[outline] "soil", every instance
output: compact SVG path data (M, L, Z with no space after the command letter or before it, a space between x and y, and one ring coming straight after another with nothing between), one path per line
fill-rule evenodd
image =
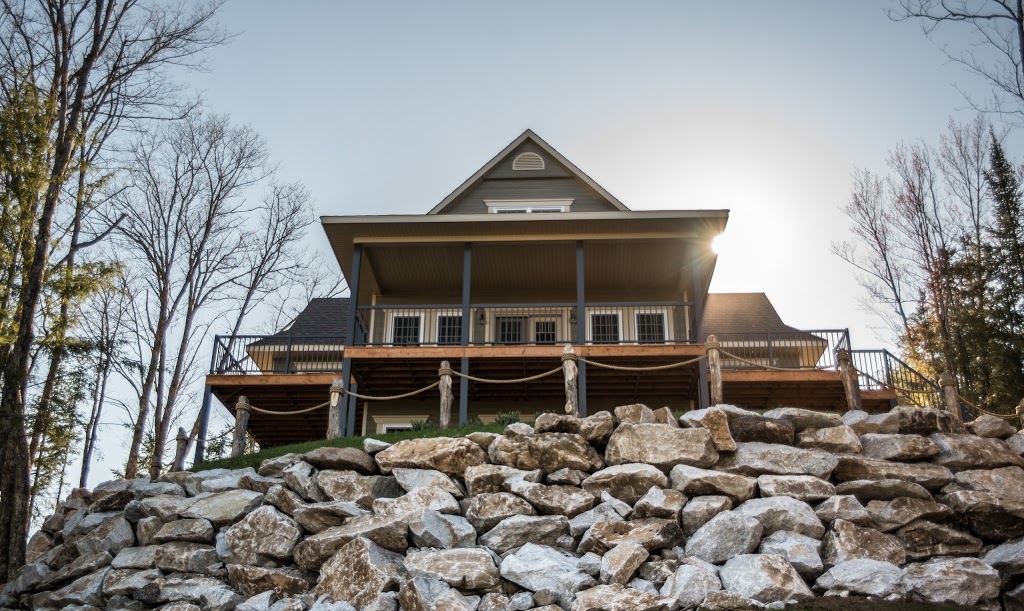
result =
M837 597L823 597L787 609L795 611L945 611L961 611L971 608L940 605L932 605L921 603L896 603L858 597L841 598Z

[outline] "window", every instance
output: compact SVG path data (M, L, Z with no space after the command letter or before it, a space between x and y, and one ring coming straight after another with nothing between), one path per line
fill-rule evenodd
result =
M557 340L557 326L555 320L536 320L534 323L534 341L538 344L554 344Z
M565 212L564 207L558 206L536 206L532 207L496 207L491 209L492 212L497 214L520 213L552 213Z
M398 424L391 424L383 425L381 433L405 432L413 430L411 423L406 425Z
M504 316L495 317L496 331L496 343L523 343L523 335L526 317Z
M594 343L617 343L620 339L620 332L619 317L618 313L590 314L590 340Z
M513 162L513 171L534 170L541 170L545 169L545 163L543 158L535 152L526 152L517 156Z
M437 341L438 345L461 345L462 341L462 315L438 315L437 322Z
M421 340L420 330L421 328L421 321L419 316L409 316L411 315L399 316L395 315L392 320L392 343L398 345L412 345L419 344Z
M636 338L639 343L662 343L666 341L666 333L665 314L661 312L638 312L636 315Z
M489 213L499 214L520 213L550 213L569 212L574 198L545 199L523 199L483 200Z

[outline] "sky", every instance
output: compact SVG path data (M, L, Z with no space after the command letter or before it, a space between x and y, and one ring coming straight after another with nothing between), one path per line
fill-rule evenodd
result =
M424 214L524 130L530 128L631 209L730 209L711 291L766 293L786 323L799 328L850 328L855 348L892 346L879 318L859 305L864 296L848 265L830 252L831 243L848 238L848 224L838 208L847 202L854 167L883 171L888 150L901 141L935 140L950 118L965 120L975 116L955 87L984 92L985 85L953 64L913 24L889 21L882 1L664 2L388 2L228 0L220 22L236 35L231 44L211 51L206 72L189 74L186 85L201 93L208 108L262 132L284 180L301 180L311 189L320 215ZM332 259L321 229L314 229L310 246Z

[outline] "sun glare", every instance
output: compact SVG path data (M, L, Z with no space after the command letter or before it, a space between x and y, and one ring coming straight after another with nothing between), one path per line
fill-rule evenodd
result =
M711 247L712 251L716 254L720 254L723 240L723 235L719 234L712 239L711 243Z

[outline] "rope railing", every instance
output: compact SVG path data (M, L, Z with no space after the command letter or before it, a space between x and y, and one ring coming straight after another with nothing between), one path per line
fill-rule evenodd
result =
M820 366L783 367L775 366L746 359L718 347L720 354L733 360L759 368L772 371L799 371L822 370L828 370L832 367Z
M594 361L581 357L577 357L573 360L601 368L618 371L631 372L662 371L691 365L706 359L708 355L702 355L695 358L682 362L651 366L630 366L616 365Z
M966 404L975 411L985 414L1005 419L1019 420L1022 417L1018 414L1001 414L989 411L976 405L968 400L958 393L959 400Z

